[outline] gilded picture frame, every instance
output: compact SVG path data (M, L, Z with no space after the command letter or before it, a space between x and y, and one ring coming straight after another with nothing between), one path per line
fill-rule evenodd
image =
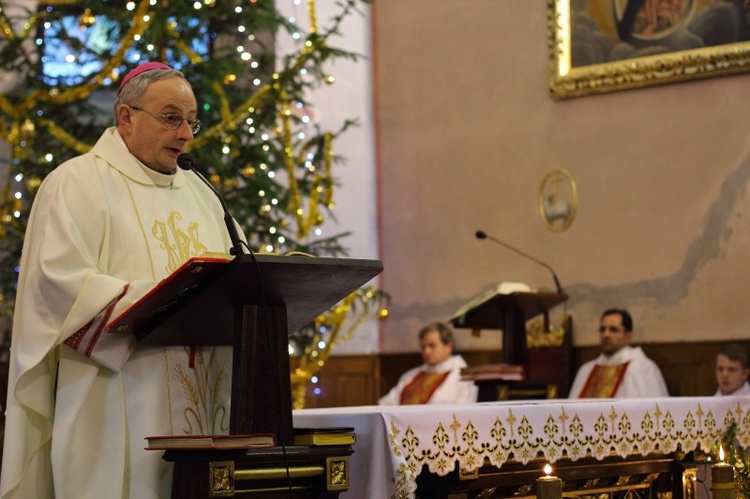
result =
M547 0L548 45L549 49L549 93L552 98L561 99L746 72L750 71L750 0Z

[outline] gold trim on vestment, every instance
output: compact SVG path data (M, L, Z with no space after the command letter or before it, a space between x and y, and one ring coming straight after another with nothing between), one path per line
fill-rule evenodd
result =
M446 380L450 372L440 373L432 373L423 371L418 374L402 391L400 403L403 405L426 404L440 385Z
M590 374L578 398L613 398L618 390L627 369L629 362L612 366L596 365Z

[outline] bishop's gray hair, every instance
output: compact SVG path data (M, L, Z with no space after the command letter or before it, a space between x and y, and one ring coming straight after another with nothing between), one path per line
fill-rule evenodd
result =
M160 69L156 68L141 73L129 80L119 91L113 105L113 117L115 125L119 125L118 115L117 111L120 105L137 106L148 86L153 82L177 77L181 78L187 82L186 78L182 72L174 69Z

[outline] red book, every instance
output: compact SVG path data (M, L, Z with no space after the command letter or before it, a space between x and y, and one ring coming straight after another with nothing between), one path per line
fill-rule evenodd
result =
M104 333L113 332L121 333L128 332L138 334L143 326L162 317L168 317L173 310L182 305L197 291L206 287L213 277L219 277L233 256L215 253L208 253L190 259L168 276L116 318L106 325Z
M194 435L154 436L146 437L147 443L146 450L164 450L181 449L190 450L213 449L241 449L270 448L276 446L276 438L274 434L257 433L259 434L239 435Z
M522 365L499 363L501 364L486 364L471 366L461 369L461 380L468 380L479 381L486 380L512 380L519 381L525 379L524 369Z

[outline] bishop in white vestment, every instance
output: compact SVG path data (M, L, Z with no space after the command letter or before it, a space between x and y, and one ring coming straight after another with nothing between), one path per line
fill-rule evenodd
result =
M147 435L228 433L231 374L231 348L139 347L130 333L103 333L105 325L188 259L209 252L228 252L231 246L218 199L193 173L175 168L175 158L192 139L197 108L191 88L180 73L154 62L138 77L147 81L128 83L146 88L137 104L153 113L141 112L135 101L116 106L117 128L107 129L90 152L63 163L45 178L35 199L25 237L12 336L6 427L0 493L2 499L169 498L171 487L171 464L162 460L160 452L144 450Z

